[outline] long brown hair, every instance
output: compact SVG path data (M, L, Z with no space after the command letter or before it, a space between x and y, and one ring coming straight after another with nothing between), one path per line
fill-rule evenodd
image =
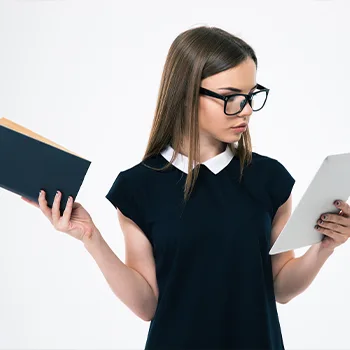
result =
M257 67L257 60L254 50L243 40L217 27L201 26L183 32L175 38L168 52L161 79L154 118L147 147L142 161L160 153L169 143L174 148L175 152L169 164L162 168L153 170L164 170L168 168L179 153L183 143L183 136L188 136L189 142L189 150L188 155L189 163L187 176L184 191L184 201L188 199L192 191L199 172L199 132L198 121L199 89L201 80L236 66L249 58L253 59ZM241 181L245 164L249 164L252 159L252 148L250 135L248 127L240 139L236 147L234 143L229 145L230 149L240 158L240 181ZM197 164L192 170L191 164Z

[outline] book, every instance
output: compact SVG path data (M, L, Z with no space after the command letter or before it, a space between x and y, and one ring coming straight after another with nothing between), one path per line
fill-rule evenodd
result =
M91 163L89 160L85 159L80 156L32 131L6 118L0 118L0 187L38 203L39 192L42 188L46 193L46 198L48 206L52 208L55 195L58 190L62 193L60 204L60 212L62 216L69 196L75 201Z

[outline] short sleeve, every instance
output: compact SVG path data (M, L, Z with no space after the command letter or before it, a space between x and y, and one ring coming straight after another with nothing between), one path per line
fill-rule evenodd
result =
M293 177L283 164L282 164L277 160L273 159L270 170L269 179L269 190L271 201L272 209L271 207L272 215L272 219L273 219L279 207L286 202L290 195L292 191L293 187L295 183L295 179Z
M134 221L147 236L147 228L145 222L143 213L139 202L134 194L133 188L130 184L128 180L127 175L122 170L118 175L107 194L106 197L113 205L114 207L118 207L121 212L127 217Z

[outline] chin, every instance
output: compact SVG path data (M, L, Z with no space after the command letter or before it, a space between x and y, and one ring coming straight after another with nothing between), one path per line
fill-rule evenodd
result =
M243 134L244 133L239 133L241 134L227 135L226 135L220 138L220 139L222 142L231 143L238 142L241 138Z

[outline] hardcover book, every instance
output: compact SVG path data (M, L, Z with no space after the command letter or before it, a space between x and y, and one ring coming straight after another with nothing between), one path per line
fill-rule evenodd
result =
M91 163L89 160L85 159L55 143L8 119L4 118L0 118L0 187L29 199L38 203L39 190L43 189L46 193L46 199L50 208L52 208L55 195L58 189L62 193L60 205L60 213L63 214L69 195L75 200Z

